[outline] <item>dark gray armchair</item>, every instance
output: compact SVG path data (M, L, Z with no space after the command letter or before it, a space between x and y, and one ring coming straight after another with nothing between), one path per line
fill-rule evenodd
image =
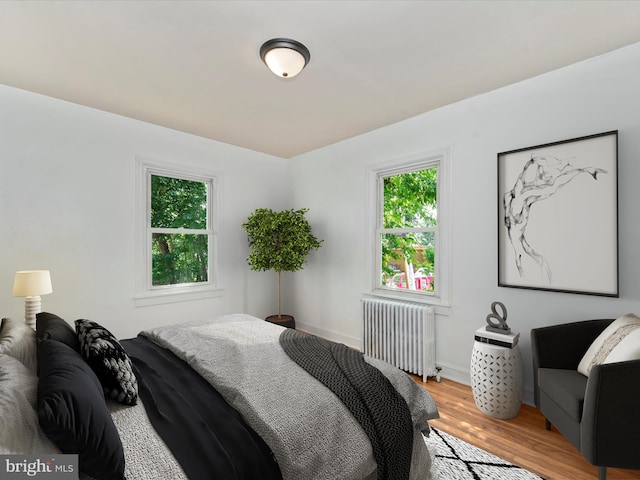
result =
M606 480L606 467L640 469L640 360L597 365L592 368L589 378L577 372L578 364L591 344L614 319L598 319L531 329L534 382L534 401L546 419L547 430L554 425L590 463L599 467L599 480Z

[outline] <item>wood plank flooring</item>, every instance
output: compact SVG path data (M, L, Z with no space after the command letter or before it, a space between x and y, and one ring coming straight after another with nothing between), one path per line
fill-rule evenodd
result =
M429 392L434 399L439 409L440 419L429 421L434 427L468 442L539 475L547 480L598 480L598 469L586 461L570 443L554 428L550 431L546 431L544 418L536 408L524 404L518 416L513 419L505 420L495 419L481 413L476 407L470 387L445 379L438 383L433 380L423 383L420 377L414 376L414 380ZM640 470L608 469L607 480L640 480Z

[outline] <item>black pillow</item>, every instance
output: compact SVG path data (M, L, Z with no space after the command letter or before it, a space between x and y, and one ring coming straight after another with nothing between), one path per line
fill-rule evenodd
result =
M131 360L118 340L104 327L93 321L81 319L75 321L76 331L80 344L80 353L87 361L96 374L102 385L106 395L115 400L126 405L136 405L138 397L138 389L137 380L133 372Z
M105 480L124 479L124 470L125 462L123 448L118 432L107 408L100 383L91 369L80 355L65 344L45 338L38 347L39 376L37 400L39 423L43 431L60 449L64 453L79 454L79 469L97 479Z
M76 334L71 325L57 315L46 312L41 312L36 314L36 331L38 340L51 339L63 343L67 345L77 352L80 352L80 345Z

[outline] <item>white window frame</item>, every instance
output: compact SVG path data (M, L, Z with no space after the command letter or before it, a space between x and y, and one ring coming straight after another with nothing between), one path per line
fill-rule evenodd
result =
M221 296L223 289L220 282L217 248L219 232L218 223L218 212L221 197L220 186L222 182L220 173L185 165L168 163L150 159L136 158L137 170L136 213L137 234L136 247L136 291L134 298L136 307ZM204 282L154 286L152 282L152 233L208 234L208 280ZM151 175L170 177L207 184L207 230L151 228L151 223Z
M450 149L446 148L387 161L371 166L368 173L369 217L369 235L371 275L370 281L371 289L370 294L379 297L401 299L447 307L449 306L450 279L450 268L449 247L451 243L450 232L450 172L451 154ZM435 286L434 293L387 287L380 284L380 272L382 271L381 238L382 233L396 233L394 229L383 229L383 212L384 178L396 175L434 167L438 168L437 203L437 226L433 228L425 228L424 231L434 231L436 239L436 249L434 253L434 270Z

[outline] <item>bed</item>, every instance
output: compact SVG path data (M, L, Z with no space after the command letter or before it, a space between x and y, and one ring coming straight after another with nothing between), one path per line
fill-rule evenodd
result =
M339 344L287 329L245 314L228 315L212 319L160 327L143 331L136 338L117 341L103 325L87 320L75 321L75 331L68 322L49 312L37 316L37 333L18 321L3 318L0 335L0 453L36 454L51 453L78 453L81 478L142 480L221 479L301 480L430 479L433 456L427 449L423 435L429 432L428 420L438 416L434 400L404 372Z

